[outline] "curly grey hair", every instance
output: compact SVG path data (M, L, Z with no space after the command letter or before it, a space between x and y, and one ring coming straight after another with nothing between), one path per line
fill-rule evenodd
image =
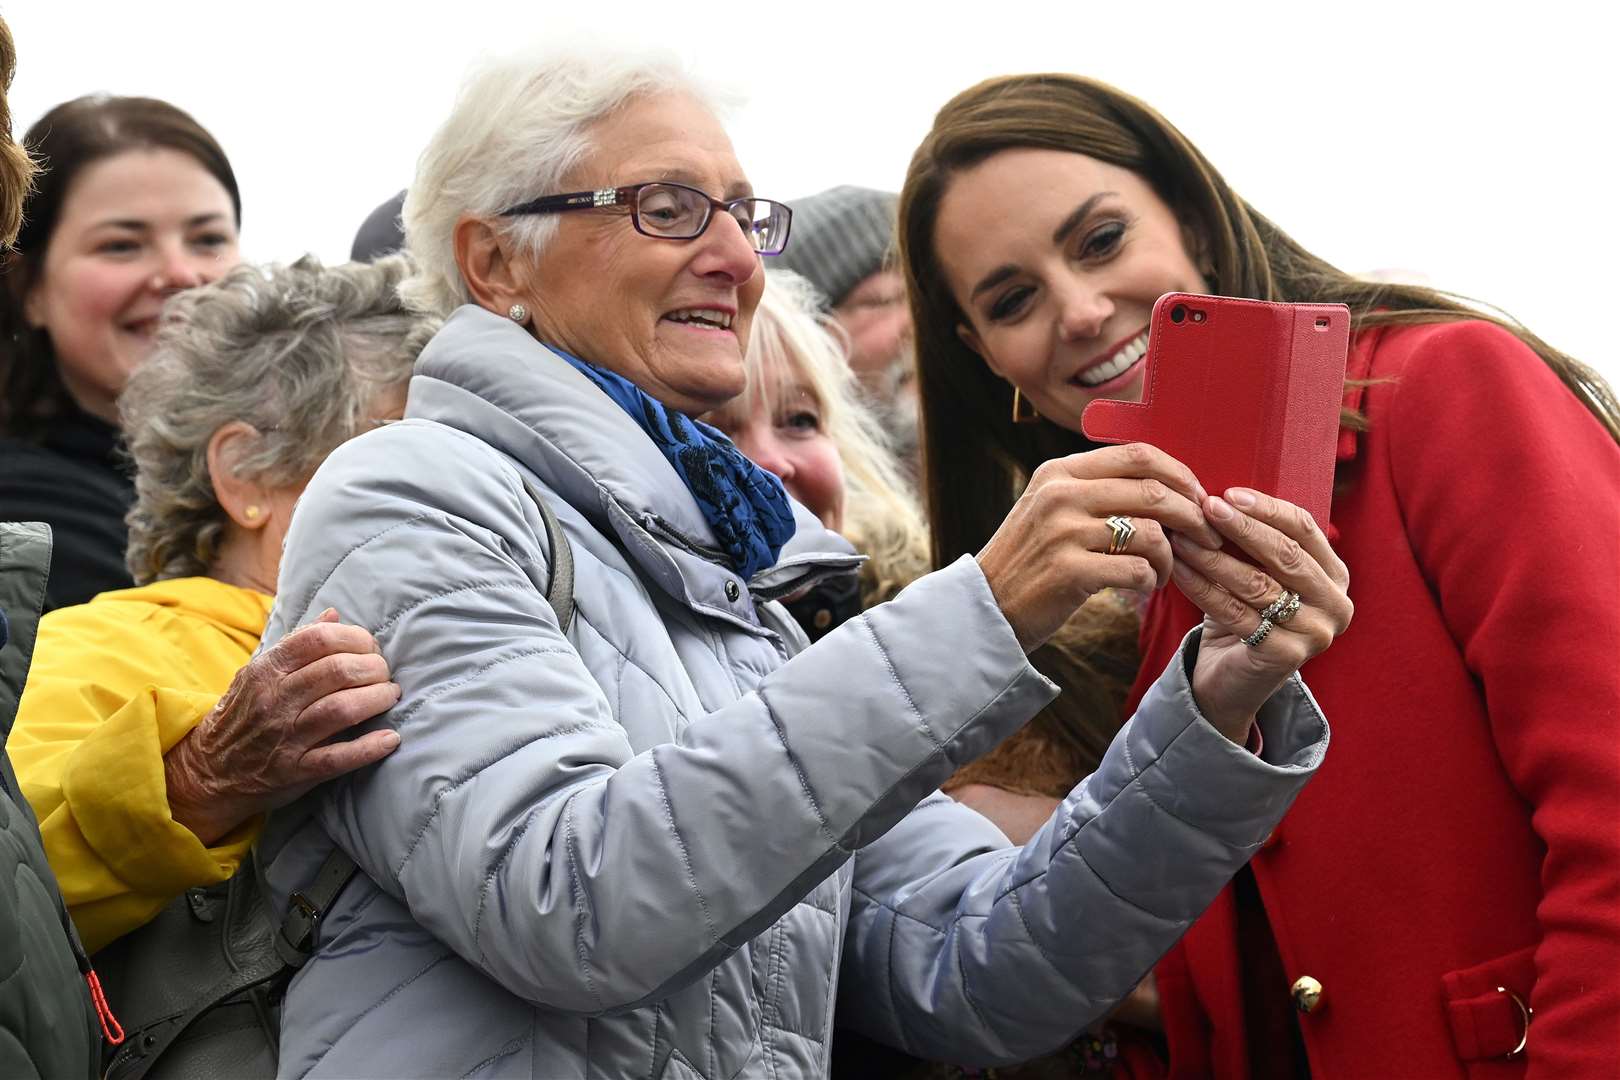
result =
M209 573L229 521L216 499L207 454L210 439L221 426L238 420L255 428L258 437L234 464L235 474L278 486L305 481L336 446L365 429L382 394L397 390L410 378L413 362L437 324L407 311L397 289L412 267L405 255L327 269L308 255L287 267L240 266L213 284L178 294L166 307L154 351L132 376L119 400L123 427L136 470L136 502L129 514L128 564L136 583Z

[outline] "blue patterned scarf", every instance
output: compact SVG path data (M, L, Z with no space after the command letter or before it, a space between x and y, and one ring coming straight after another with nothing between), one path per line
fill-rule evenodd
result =
M548 346L609 396L645 431L682 479L736 571L746 580L775 564L781 549L796 531L790 503L779 479L747 459L718 429L670 409L618 374L581 360L560 349Z

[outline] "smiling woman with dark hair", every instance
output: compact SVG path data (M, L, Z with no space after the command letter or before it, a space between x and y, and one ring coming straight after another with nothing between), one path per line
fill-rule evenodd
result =
M1149 397L1147 334L1155 299L1169 290L1348 305L1353 321L1329 530L1354 574L1358 629L1305 669L1336 723L1334 754L1283 827L1156 968L1175 1077L1611 1077L1620 1074L1620 775L1615 748L1620 742L1620 402L1596 372L1520 327L1434 290L1355 279L1304 248L1245 201L1183 134L1148 105L1102 82L1061 73L991 78L946 102L913 158L902 194L899 230L917 334L933 549L943 561L980 548L1049 464L1090 450L1080 419L1093 400ZM1157 592L1145 607L1135 696L1147 694L1214 597L1282 633L1294 625L1263 580L1201 581L1212 554L1177 540L1179 589Z
M232 168L216 141L189 115L166 102L145 98L90 96L57 105L37 121L23 140L42 168L23 206L24 222L0 282L0 520L41 520L53 526L54 542L47 608L82 602L99 592L132 584L124 567L125 514L133 501L131 479L121 455L116 402L129 376L150 352L164 302L174 293L216 279L237 263L241 200Z

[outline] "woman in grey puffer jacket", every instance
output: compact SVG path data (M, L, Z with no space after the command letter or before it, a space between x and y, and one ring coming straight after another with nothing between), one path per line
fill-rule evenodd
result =
M1349 623L1343 566L1288 506L1269 503L1217 531L1203 518L1204 493L1184 467L1148 447L1109 448L1048 466L986 550L931 575L810 647L775 600L848 563L847 548L801 513L792 557L777 559L796 522L780 486L693 417L740 392L741 348L762 283L759 259L785 242L790 212L752 194L724 133L693 83L667 63L594 55L496 65L475 78L423 157L404 210L409 246L422 265L411 298L451 317L418 361L404 421L353 440L322 465L293 518L268 643L330 608L373 632L403 695L386 717L402 744L376 767L324 786L273 818L263 841L275 901L307 886L335 845L361 868L317 928L315 951L285 999L281 1069L287 1076L802 1077L824 1072L835 997L842 1022L912 1053L962 1062L1023 1060L1063 1042L1126 994L1263 840L1322 758L1328 728L1295 672ZM1188 641L1101 764L1026 847L1014 848L983 818L933 791L941 780L1018 727L1055 693L1024 658L1096 588L1163 585L1172 567L1166 527L1213 548L1230 535L1304 604L1289 624L1251 648L1215 616ZM575 609L566 630L544 598L556 559L536 497L554 509L573 555ZM1129 543L1110 545L1110 516L1132 519Z

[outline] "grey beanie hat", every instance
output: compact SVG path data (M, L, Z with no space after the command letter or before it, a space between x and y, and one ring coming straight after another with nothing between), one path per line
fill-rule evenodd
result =
M795 271L809 280L830 306L838 305L857 284L882 268L894 233L898 199L896 194L853 186L840 186L812 196L786 201L794 212L786 251L770 259L768 266Z
M403 249L404 237L400 216L406 192L402 191L372 211L358 231L351 249L351 260L357 262L370 262Z

